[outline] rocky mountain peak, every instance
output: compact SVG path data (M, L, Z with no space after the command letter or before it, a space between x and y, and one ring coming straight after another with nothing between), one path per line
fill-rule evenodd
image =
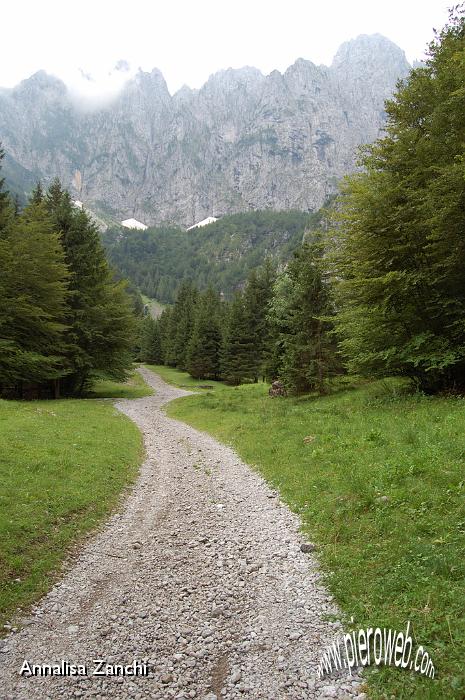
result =
M211 95L220 93L224 95L230 94L240 90L254 89L264 80L264 76L258 69L246 66L238 69L230 68L219 71L211 75L205 85L201 88L200 93Z
M222 70L212 75L199 91L184 87L171 97L161 71L139 72L127 82L118 97L103 107L86 111L78 109L61 80L40 71L11 91L0 91L0 138L6 151L5 174L17 187L29 188L31 180L42 179L45 184L57 174L74 197L98 213L120 220L131 218L151 224L172 221L187 227L213 214L217 216L252 209L298 209L309 211L319 208L336 188L339 178L354 169L357 147L378 137L384 121L384 100L391 95L397 80L407 74L409 67L402 50L382 35L360 36L342 45L330 67L318 66L301 57L283 73L273 70L267 77L254 67Z
M410 68L403 50L390 40L381 34L375 34L369 35L363 34L342 44L334 57L331 67L334 71L347 75L363 77L367 72L385 75L404 75Z
M16 86L12 92L17 96L28 99L41 100L45 98L54 98L58 97L62 98L68 96L68 90L64 82L58 78L50 74L43 70L39 70L28 78L22 81Z

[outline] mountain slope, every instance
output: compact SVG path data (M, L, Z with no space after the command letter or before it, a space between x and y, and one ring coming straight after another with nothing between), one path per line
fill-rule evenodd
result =
M153 228L143 231L110 228L101 236L110 260L123 277L127 278L146 295L165 303L173 302L178 286L182 280L191 279L201 290L211 285L229 297L233 291L243 285L250 271L258 267L268 256L278 265L288 261L301 242L305 233L318 228L321 217L320 213L311 214L295 211L278 212L266 211L255 211L227 216L209 225L189 231L174 227Z
M46 181L58 175L77 200L118 220L134 218L148 224L167 222L189 226L210 215L217 216L256 208L317 210L334 190L339 179L354 168L356 146L376 139L384 122L383 102L392 93L397 79L406 75L409 69L404 53L394 44L380 35L363 35L339 48L331 67L319 66L300 58L283 74L276 71L265 77L256 68L230 69L214 74L200 90L182 89L172 97L159 70L150 73L138 72L112 104L95 112L82 112L72 102L63 83L41 71L11 90L0 91L0 138L7 153L6 176L10 175L8 163L15 165L14 178L22 171L25 190L31 180L40 176Z

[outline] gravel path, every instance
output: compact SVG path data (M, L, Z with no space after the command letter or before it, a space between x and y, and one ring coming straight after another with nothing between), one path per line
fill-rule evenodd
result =
M362 698L356 678L347 676L317 680L316 667L323 649L341 630L339 623L324 622L324 615L338 613L332 601L318 582L318 571L313 556L300 551L299 521L260 478L233 451L212 438L166 416L161 407L170 400L189 393L168 385L148 370L141 370L144 377L156 390L155 396L118 402L117 407L135 421L144 433L147 456L136 485L119 513L112 516L99 533L88 542L68 572L33 611L20 630L4 639L0 653L1 699L110 698L219 700L241 698L268 700L315 698ZM86 665L88 676L23 677L19 673L25 659L31 664L69 663ZM148 676L93 676L95 658L110 664L131 664L134 659L148 662Z

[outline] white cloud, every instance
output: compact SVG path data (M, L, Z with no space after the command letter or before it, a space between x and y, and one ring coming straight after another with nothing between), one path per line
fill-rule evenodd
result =
M104 107L112 102L119 93L124 85L134 73L128 66L125 70L114 68L109 71L104 68L92 74L80 68L76 70L69 69L59 75L67 84L71 98L80 109L85 111L92 110Z
M170 3L153 0L82 0L74 6L61 0L43 0L39 3L19 0L2 8L2 39L0 43L0 86L11 86L42 68L64 79L75 93L85 94L92 100L99 94L113 94L138 66L148 71L157 66L162 72L172 93L186 83L192 87L200 87L211 73L222 68L252 65L267 73L276 68L283 71L300 56L318 63L330 63L340 43L362 33L382 33L402 47L410 60L421 58L426 45L433 37L433 26L440 28L447 19L448 0L392 0L388 3L377 0L334 0L327 2L312 0L238 0L234 2L222 0L174 0ZM121 61L128 62L132 70L123 70Z

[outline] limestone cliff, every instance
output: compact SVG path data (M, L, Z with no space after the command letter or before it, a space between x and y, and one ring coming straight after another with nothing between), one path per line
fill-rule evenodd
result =
M282 74L276 71L265 77L254 67L216 72L199 91L185 87L171 97L161 73L156 69L149 73L139 72L110 106L91 112L82 111L71 99L63 82L40 71L11 90L0 90L0 138L7 153L5 172L26 189L39 176L46 182L57 174L74 196L98 212L108 213L118 220L134 218L148 224L174 222L187 227L211 215L216 216L252 209L317 209L335 189L340 178L355 167L356 146L376 139L384 122L383 101L391 95L397 80L405 76L410 68L401 49L381 35L362 36L341 46L330 67L319 66L300 58Z

